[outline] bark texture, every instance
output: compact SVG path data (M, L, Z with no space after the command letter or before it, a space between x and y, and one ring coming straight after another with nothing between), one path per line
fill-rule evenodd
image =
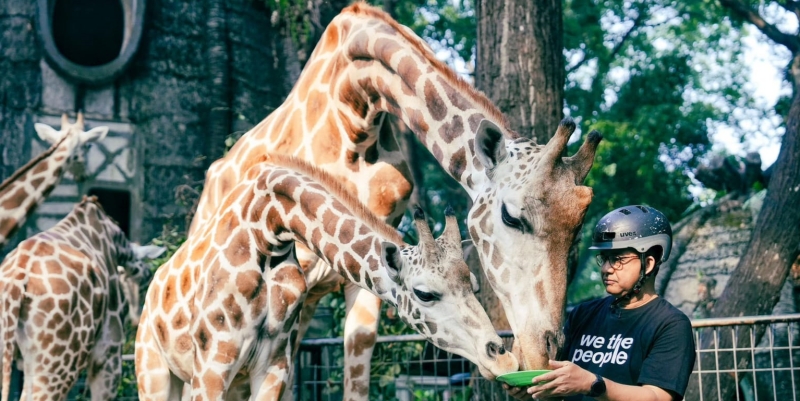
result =
M565 68L563 53L563 8L561 0L546 0L538 1L516 0L494 1L478 0L476 7L478 32L477 49L476 84L508 117L512 126L522 135L536 139L538 143L546 143L554 133L563 115Z
M711 317L764 315L770 313L778 301L781 290L793 264L798 256L798 239L800 235L800 150L798 131L800 124L800 97L795 94L787 119L787 125L780 151L765 199L746 250L729 278L725 289L710 310ZM705 399L717 399L719 390L723 400L735 396L737 386L729 375L721 375L720 389L716 388L716 384L706 385L701 389L694 383L687 391L686 399L697 399L702 390ZM735 365L745 367L749 362L740 358L734 360L733 354L719 353L718 365L722 368ZM706 350L715 347L713 333L704 333L701 339L701 347ZM720 348L731 348L732 338L723 335L716 346ZM750 338L743 335L738 341L740 346L746 346ZM701 359L702 365L709 366L713 362Z

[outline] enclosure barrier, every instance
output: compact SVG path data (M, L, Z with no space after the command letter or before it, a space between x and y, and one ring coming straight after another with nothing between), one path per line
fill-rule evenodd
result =
M694 320L692 324L697 348L697 358L689 385L703 390L687 400L720 400L727 386L736 387L729 399L745 401L778 400L800 401L800 314L786 315ZM373 378L369 400L424 401L449 401L509 399L496 383L475 376L473 365L462 358L442 351L425 341L418 335L378 337L373 360ZM342 338L304 340L298 353L295 374L299 378L292 389L296 401L338 401L342 399L343 362ZM133 355L123 355L123 377L116 400L137 400ZM80 380L70 393L69 400L87 400L84 380ZM510 350L511 334L500 333ZM19 388L12 389L12 399L19 399Z
M722 400L727 385L731 395L729 399L738 401L785 400L799 401L800 395L800 314L692 320L697 353L694 370L690 378L690 389L695 396L686 400ZM512 398L506 396L497 383L478 377L472 364L460 357L440 350L424 340L420 335L378 337L373 360L370 400L425 401L451 401ZM343 347L341 338L303 340L297 357L295 375L299 377L293 389L296 401L338 401L342 399L342 361ZM511 334L501 333L510 350Z

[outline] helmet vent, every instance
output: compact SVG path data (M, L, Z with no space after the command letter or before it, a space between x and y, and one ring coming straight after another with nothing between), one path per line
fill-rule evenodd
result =
M640 205L636 205L636 207L644 213L648 213L649 211L644 207Z
M614 240L616 236L616 233L614 232L603 232L602 235L602 241L607 241Z
M632 212L627 209L620 209L619 212L625 215L630 215L631 213Z

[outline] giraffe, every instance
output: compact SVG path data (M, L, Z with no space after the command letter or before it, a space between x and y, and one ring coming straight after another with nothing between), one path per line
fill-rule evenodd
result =
M291 154L331 173L378 216L395 224L403 212L412 187L410 172L388 124L383 124L386 114L396 115L409 127L449 174L461 184L473 201L468 220L469 233L475 243L485 275L501 301L515 336L515 351L525 369L543 368L562 343L560 334L566 289L567 255L593 195L591 188L581 185L591 166L601 135L592 131L573 157L561 157L576 124L565 118L554 137L545 145L539 145L511 130L501 112L484 96L437 59L421 39L376 8L358 2L343 10L327 27L292 91L282 105L240 138L227 155L211 164L189 236L215 216L218 204L244 176L247 167L267 152ZM366 399L368 394L370 359L375 340L381 301L355 286L346 284L347 317L345 324L345 399ZM298 246L298 257L311 287L300 320L309 321L318 301L339 279L329 267L317 266L313 255ZM525 304L511 301L530 298Z
M438 347L461 355L475 363L488 379L519 368L515 356L506 350L474 294L475 280L462 258L460 231L454 214L448 213L444 234L435 240L420 209L414 216L421 237L417 246L404 244L400 235L351 195L337 178L300 160L280 155L266 155L263 162L253 165L239 184L223 199L214 219L207 220L164 266L159 268L147 293L136 341L136 365L140 400L180 399L183 383L191 383L192 400L224 400L230 387L242 388L234 379L242 379L255 400L278 400L281 396L289 376L298 326L297 315L308 288L303 271L294 254L295 241L302 243L345 278L397 307L400 318Z
M8 401L12 362L20 361L24 375L23 398L64 400L81 371L88 368L88 380L92 400L106 400L115 398L122 367L122 346L125 340L123 320L129 309L139 307L124 300L121 286L126 284L118 275L118 267L123 267L128 280L145 286L153 275L141 259L157 257L165 249L151 246L140 247L130 243L118 226L105 213L95 197L85 197L71 212L54 227L25 240L0 264L0 309L2 328L2 401Z
M70 124L67 115L63 113L61 127L59 131L45 124L37 123L34 127L40 138L52 145L49 149L22 167L0 184L0 248L7 243L9 239L23 224L59 182L65 170L70 170L78 181L81 177L80 173L83 169L83 154L80 148L87 143L102 140L108 132L108 127L102 126L84 132L83 114L79 112L75 124Z

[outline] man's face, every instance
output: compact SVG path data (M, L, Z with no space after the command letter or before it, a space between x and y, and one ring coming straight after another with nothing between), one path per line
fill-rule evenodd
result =
M607 293L613 296L619 297L632 290L640 276L641 264L638 254L631 250L627 249L621 250L611 250L600 252L597 256L597 260L600 265L601 276Z

